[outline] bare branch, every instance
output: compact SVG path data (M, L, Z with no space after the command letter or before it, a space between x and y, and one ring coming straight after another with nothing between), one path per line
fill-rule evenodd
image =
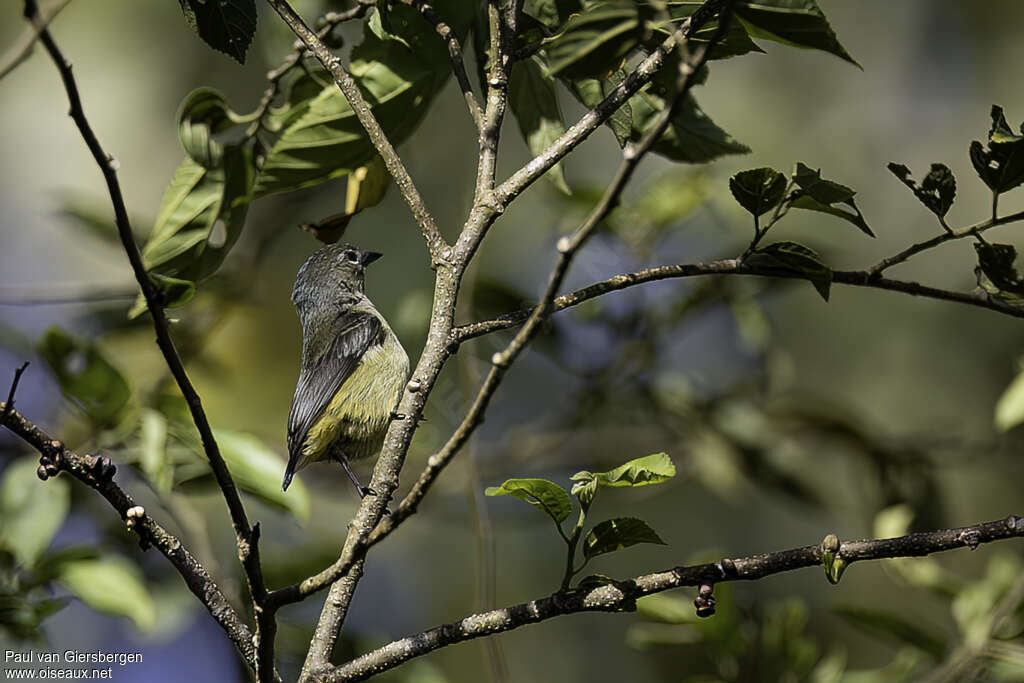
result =
M481 613L393 642L333 669L329 674L315 680L336 683L363 680L414 658L455 643L503 632L563 615L581 612L633 612L637 598L676 588L742 580L754 580L802 568L828 564L825 554L835 548L835 558L849 565L857 561L922 556L964 547L975 548L980 544L1007 539L1024 537L1024 517L1011 515L1005 519L959 528L917 533L889 539L848 541L829 546L832 535L820 544L700 565L683 566L589 589L577 589L501 609Z
M180 541L161 526L147 513L132 517L133 523L129 528L139 536L141 547L153 546L166 557L182 577L190 590L207 609L234 644L249 667L255 670L255 652L251 633L207 571ZM0 422L42 454L40 477L48 478L64 471L102 495L127 523L129 510L138 507L134 499L113 481L113 466L105 458L79 455L51 437L13 408L13 394L18 382L14 381L8 402L0 409Z
M446 259L444 253L447 245L408 172L387 136L373 114L369 105L339 57L335 56L294 10L286 0L267 0L271 6L303 42L307 48L330 74L351 106L406 201L425 238L435 267Z
M898 253L881 261L867 269L868 274L877 275L892 266L904 262L918 253L931 249L948 241L970 237L976 237L987 230L997 226L1024 220L1024 210L1000 218L994 217L956 231L950 229L943 223L946 232L919 243L914 244Z
M558 297L552 302L552 313L563 310L608 293L659 280L711 275L744 275L801 279L797 274L790 276L775 272L768 272L743 264L738 258L699 263L658 266L630 273L619 274ZM872 276L868 270L854 271L833 271L833 283L900 292L910 295L965 304L994 311L1014 317L1024 318L1024 308L991 298L983 292L967 293L944 290L909 281ZM505 314L493 319L462 325L452 329L452 350L467 340L516 326L527 320L534 309L527 308Z

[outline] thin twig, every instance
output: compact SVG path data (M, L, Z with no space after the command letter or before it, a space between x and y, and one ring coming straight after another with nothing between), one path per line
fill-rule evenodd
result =
M559 616L581 612L622 612L635 610L638 598L676 588L743 580L753 580L802 568L822 565L826 542L820 544L694 566L683 566L589 589L560 592L548 597L478 614L392 642L332 670L329 674L317 679L326 683L360 681L445 646L472 639L504 632ZM1010 515L1005 519L959 528L917 533L886 539L839 542L836 557L848 564L858 561L922 556L964 547L974 548L981 544L1006 539L1024 537L1024 517Z
M738 258L699 263L658 266L634 272L619 274L558 297L553 301L552 312L564 310L611 292L659 280L714 275L747 275L767 277L800 278L795 274L790 276L774 271L763 271L742 263ZM944 290L909 281L875 277L867 270L855 271L833 271L833 283L900 292L910 295L965 304L994 311L1014 317L1024 317L1024 308L994 299L982 292L966 293ZM462 325L453 329L451 342L453 349L467 340L519 325L528 318L534 309L525 308L491 319Z
M11 73L31 56L35 43L38 39L39 31L35 26L29 26L20 40L24 43L20 48L13 48L9 51L3 60L6 64L0 68L0 81ZM61 0L42 20L40 24L44 27L48 26L57 16L72 0Z
M14 404L16 391L22 375L29 365L29 361L25 361L21 366L16 369L12 383L9 392L7 400L2 411L0 411L0 416L7 418L10 413L14 410Z
M445 43L448 50L453 72L467 105L471 117L479 133L483 128L483 113L473 91L466 69L462 50L459 40L450 26L445 22L434 7L425 0L402 0L417 9L421 14L432 26Z
M373 113L370 106L340 58L332 54L316 33L309 28L286 0L267 0L271 6L303 42L307 48L330 74L349 103L372 143L384 161L385 165L407 203L426 240L433 264L436 267L447 259L445 254L447 245L407 170Z
M880 274L889 267L906 261L911 257L921 252L931 249L949 241L971 237L976 237L982 233L994 227L1024 220L1024 210L998 218L994 217L959 230L950 230L927 240L912 245L892 256L884 259L867 269L868 274L876 275Z
M180 540L168 532L147 513L133 518L131 529L139 536L142 542L155 548L168 559L182 577L190 590L206 608L231 640L250 669L255 670L255 649L252 642L252 634L204 567L189 551ZM42 454L44 461L55 466L54 475L58 471L65 471L103 496L124 520L128 519L127 510L138 507L136 501L114 482L111 474L102 475L101 459L94 456L83 456L66 448L13 408L13 404L10 399L0 412L0 422ZM10 392L13 398L16 380Z

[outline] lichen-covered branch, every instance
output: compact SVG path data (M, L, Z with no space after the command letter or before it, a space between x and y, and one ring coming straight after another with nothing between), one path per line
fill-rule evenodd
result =
M66 472L104 497L127 524L129 510L135 510L130 528L137 534L143 547L152 546L167 558L182 577L189 589L207 609L234 644L249 667L255 671L255 652L250 631L206 570L177 537L168 532L147 513L138 514L139 507L133 498L113 481L114 467L107 459L91 455L81 455L68 449L14 409L12 399L17 385L12 384L9 401L0 405L0 423L41 453L40 477L47 478Z
M828 553L848 565L859 561L922 556L964 547L973 549L984 543L1013 538L1024 538L1024 517L1012 515L1004 519L959 528L917 533L894 538L840 542L831 534L820 544L739 558L727 558L715 563L679 567L587 589L570 590L528 602L477 614L390 643L331 670L314 680L326 683L345 683L363 680L442 647L472 639L504 632L559 616L581 612L633 612L638 598L681 587L709 585L723 582L760 579L776 574L829 563Z

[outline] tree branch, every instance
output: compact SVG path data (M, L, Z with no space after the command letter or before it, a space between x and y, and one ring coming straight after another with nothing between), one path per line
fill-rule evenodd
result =
M36 0L25 0L24 15L37 30L41 41L58 69L70 103L70 114L105 179L113 207L119 236L152 317L158 345L172 374L188 405L213 473L227 504L234 529L240 557L254 599L259 605L266 593L259 561L258 546L235 484L221 455L198 394L189 379L170 335L169 325L160 300L161 296L148 274L134 237L117 176L118 162L103 150L85 115L70 63L66 60L40 17Z
M445 646L484 636L504 632L559 616L580 612L633 612L637 598L676 588L742 580L756 580L772 575L827 563L826 554L830 549L827 538L820 544L700 565L679 567L589 589L577 589L501 609L480 613L388 644L353 660L316 679L325 683L360 681ZM959 528L917 533L889 539L851 541L836 544L836 557L848 565L857 561L922 556L963 547L975 548L980 544L1012 538L1024 538L1024 517L1010 515L1006 519Z
M113 481L113 467L107 459L94 456L82 456L68 449L59 441L54 439L13 408L13 396L22 367L17 373L7 403L0 405L0 423L41 453L40 477L45 479L64 471L102 495L127 523L128 511L134 508L140 509L134 499ZM163 528L147 513L132 517L133 523L130 527L140 538L140 547L153 546L166 557L182 577L190 590L206 608L232 641L249 667L255 671L255 652L251 633L207 571L179 540Z
M267 0L268 4L273 8L330 74L349 103L372 143L377 150L407 203L426 240L434 268L445 260L446 243L407 170L376 118L358 86L343 64L340 58L332 54L316 33L309 28L286 0Z
M743 264L738 258L699 263L658 266L630 273L619 274L558 297L552 303L552 312L558 312L611 292L659 280L711 275L747 275L777 278L802 279L798 274L788 275L773 271L766 271ZM939 289L915 282L872 276L868 270L853 271L833 271L833 283L900 292L914 296L954 302L994 311L1014 317L1024 318L1024 308L991 298L983 292L965 293ZM524 308L492 319L461 325L452 329L451 351L467 340L516 326L527 320L534 309Z

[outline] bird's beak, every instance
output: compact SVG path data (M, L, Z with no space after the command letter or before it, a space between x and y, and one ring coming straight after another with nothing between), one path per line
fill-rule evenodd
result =
M367 266L380 258L384 254L376 252L363 252L363 255L361 263L364 267Z

